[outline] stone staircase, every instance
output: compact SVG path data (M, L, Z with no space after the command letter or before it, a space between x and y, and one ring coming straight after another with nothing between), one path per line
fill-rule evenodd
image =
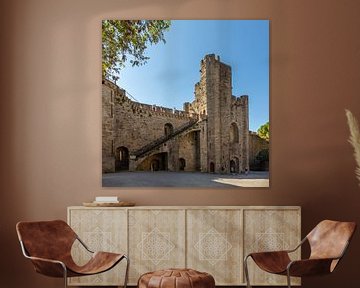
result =
M169 135L165 135L156 139L148 144L133 152L131 155L133 159L137 159L143 156L147 153L157 148L164 143L169 140L175 137L181 133L191 128L197 124L198 123L198 119L193 119L189 121L190 122L184 124L176 129Z

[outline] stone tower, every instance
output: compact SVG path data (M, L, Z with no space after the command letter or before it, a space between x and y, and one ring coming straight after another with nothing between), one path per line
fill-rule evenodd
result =
M201 151L201 161L202 171L220 173L243 172L249 170L249 158L248 153L249 148L248 97L247 95L239 97L232 96L232 76L231 67L224 63L220 62L220 57L213 54L208 54L201 61L200 80L195 86L195 99L191 105L191 112L202 115L202 118L206 118L206 125L203 127Z

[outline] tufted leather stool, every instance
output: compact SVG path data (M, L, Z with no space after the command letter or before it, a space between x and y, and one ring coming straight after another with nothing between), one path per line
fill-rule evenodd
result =
M204 272L200 272L195 270L189 269L165 269L167 270L162 270L151 272L146 273L141 276L138 281L138 288L215 288L215 281L212 275Z

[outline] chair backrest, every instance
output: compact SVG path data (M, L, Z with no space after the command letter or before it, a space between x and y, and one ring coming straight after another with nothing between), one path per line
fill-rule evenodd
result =
M310 245L311 251L310 258L336 258L342 256L355 231L356 227L356 222L341 222L328 220L324 220L319 223L307 236Z
M77 237L74 231L67 224L67 223L61 220L56 220L52 221L28 222L21 222L17 223L16 228L19 240L23 243L27 253L31 256L43 258L60 260L68 257L72 246Z

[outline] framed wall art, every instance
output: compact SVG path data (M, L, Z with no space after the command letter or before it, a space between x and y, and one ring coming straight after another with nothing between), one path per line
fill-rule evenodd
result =
M269 187L269 20L103 20L102 26L102 187Z

